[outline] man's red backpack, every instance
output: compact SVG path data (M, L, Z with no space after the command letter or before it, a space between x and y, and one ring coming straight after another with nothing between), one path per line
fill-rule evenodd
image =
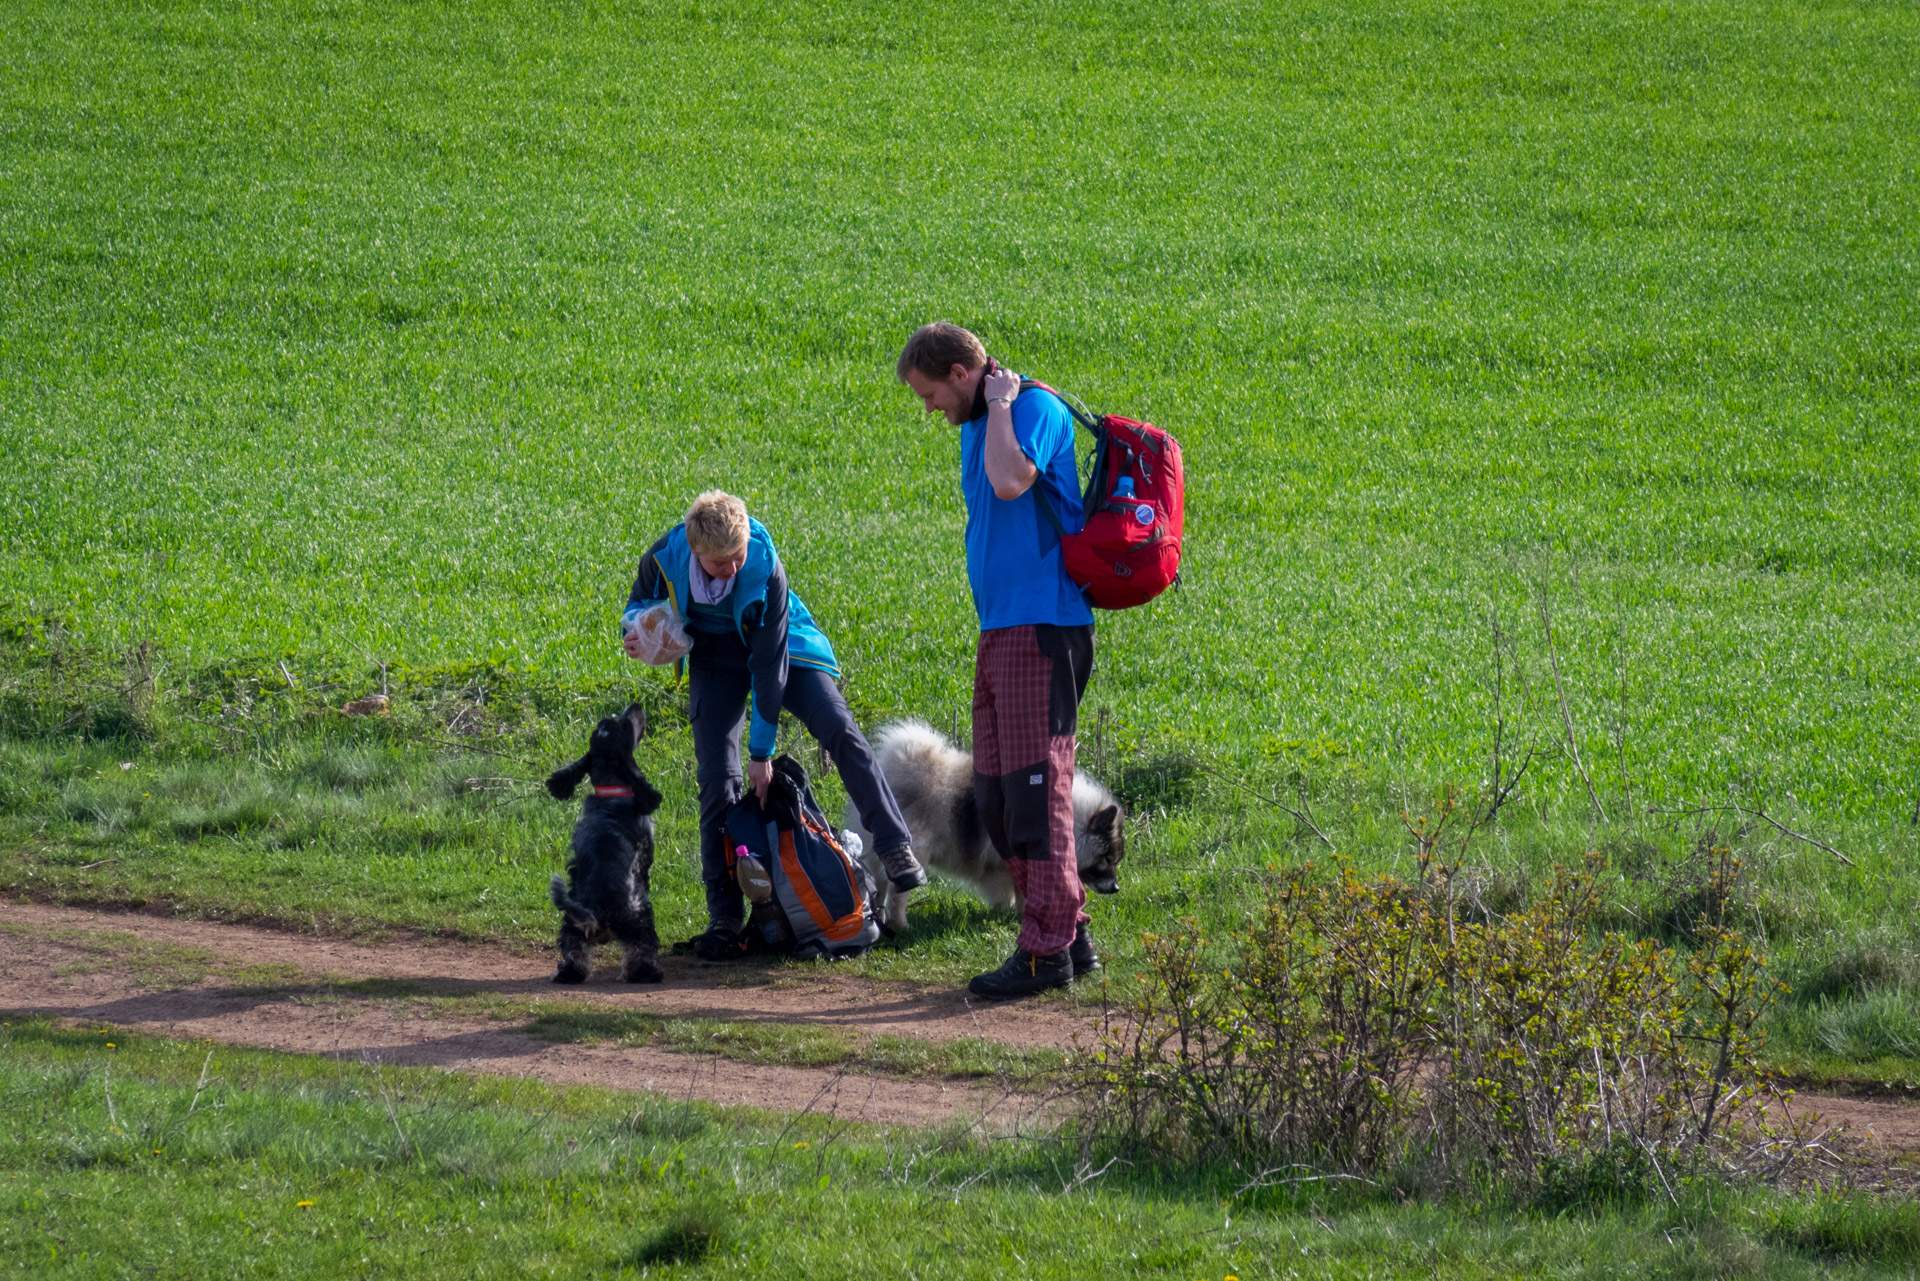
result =
M1178 579L1184 523L1184 476L1180 445L1172 435L1147 423L1114 415L1092 416L1047 385L1022 378L1021 391L1034 387L1052 394L1066 406L1076 422L1094 435L1091 471L1083 496L1085 521L1079 533L1066 534L1042 487L1035 489L1038 504L1061 537L1066 571L1094 606L1113 611L1149 602Z

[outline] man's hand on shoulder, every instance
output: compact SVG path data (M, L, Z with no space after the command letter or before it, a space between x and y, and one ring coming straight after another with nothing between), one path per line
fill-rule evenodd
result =
M988 406L984 458L987 474L997 498L1010 501L1019 497L1031 487L1038 475L1038 469L1020 448L1013 427L1013 403L1019 392L1020 377L999 365L984 376L983 387Z
M1002 366L997 365L984 376L983 389L991 411L995 400L1005 400L1010 405L1012 401L1019 394L1020 376Z

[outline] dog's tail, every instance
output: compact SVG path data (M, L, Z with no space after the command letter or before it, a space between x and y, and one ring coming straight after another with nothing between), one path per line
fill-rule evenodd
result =
M585 929L593 929L597 924L597 916L571 897L562 878L555 874L550 880L550 894L555 907L576 924Z
M903 767L923 775L936 775L941 765L956 756L965 757L943 734L923 721L910 719L882 725L872 739L872 745L883 772Z

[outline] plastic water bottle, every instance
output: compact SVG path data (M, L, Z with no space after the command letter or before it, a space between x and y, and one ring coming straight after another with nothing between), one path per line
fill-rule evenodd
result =
M1132 476L1122 476L1116 484L1113 497L1117 501L1131 500L1135 497L1134 482Z
M744 895L749 902L758 904L772 897L773 889L767 870L743 843L735 848L735 877Z

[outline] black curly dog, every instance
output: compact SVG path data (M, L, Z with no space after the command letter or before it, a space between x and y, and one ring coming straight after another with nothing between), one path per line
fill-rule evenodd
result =
M602 718L593 730L587 754L548 777L547 790L557 799L570 799L582 778L590 775L593 789L574 828L568 874L572 889L557 875L551 881L552 900L563 916L558 945L561 959L552 980L557 983L578 984L589 978L594 944L618 940L625 948L623 976L629 983L658 983L664 976L656 961L659 945L650 899L649 876L654 854L652 814L664 800L635 765L632 752L645 729L644 711L636 702L619 715Z

